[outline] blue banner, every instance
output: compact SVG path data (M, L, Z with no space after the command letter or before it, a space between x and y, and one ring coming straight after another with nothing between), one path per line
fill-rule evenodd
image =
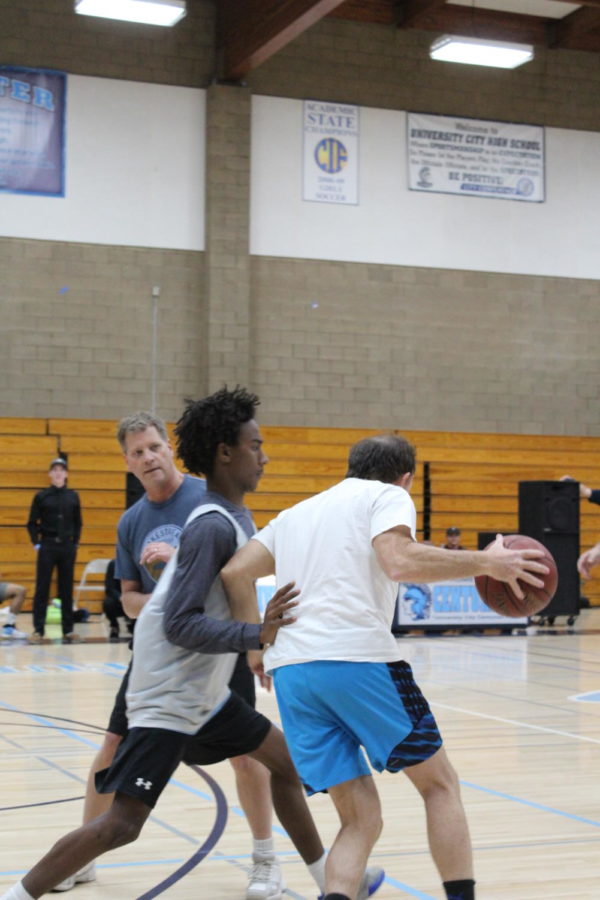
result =
M63 197L65 192L64 162L66 93L66 74L61 72L0 65L0 191Z

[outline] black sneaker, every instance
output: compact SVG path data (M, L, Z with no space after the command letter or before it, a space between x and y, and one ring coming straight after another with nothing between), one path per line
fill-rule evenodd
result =
M111 626L109 633L109 642L119 642L119 630L118 626Z

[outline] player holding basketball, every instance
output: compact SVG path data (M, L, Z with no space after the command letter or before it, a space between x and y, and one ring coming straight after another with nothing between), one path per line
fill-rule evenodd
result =
M507 583L522 597L517 578L540 588L546 567L536 561L542 551L506 550L500 537L488 551L459 553L415 543L416 511L409 494L415 469L415 451L405 439L393 435L364 439L351 449L346 479L330 489L283 512L233 557L220 575L230 595L240 600L253 594L255 578L276 573L278 585L294 581L301 591L291 627L280 630L265 654L265 668L273 673L282 722L292 757L308 793L328 790L342 823L326 863L326 900L355 900L364 866L382 828L380 801L361 747L376 770L405 771L425 802L430 849L449 900L473 900L475 894L470 839L456 775L446 756L437 725L407 663L398 659L398 644L390 632L399 582L428 582L488 573Z
M259 399L239 388L233 391L222 390L196 403L189 402L177 426L179 456L190 473L206 475L207 492L186 523L178 545L149 601L144 606L136 623L134 652L127 702L129 728L110 767L96 777L99 791L116 794L108 811L60 839L21 881L2 896L0 900L35 900L100 854L135 840L179 762L206 765L244 753L263 763L271 773L273 803L280 820L321 890L324 886L325 854L281 731L227 687L239 653L274 641L276 633L290 621L282 616L294 605L289 585L277 592L269 603L261 626L255 595L235 603L238 622L234 620L218 575L223 565L254 531L250 515L243 504L245 492L255 490L267 460L254 414ZM382 882L382 871L364 871L361 897L366 898ZM281 899L282 885L277 885L268 898Z

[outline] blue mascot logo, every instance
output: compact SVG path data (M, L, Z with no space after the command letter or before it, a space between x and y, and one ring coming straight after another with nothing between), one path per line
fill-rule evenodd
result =
M413 621L428 619L431 613L432 599L432 591L428 584L406 584L402 598L402 602Z

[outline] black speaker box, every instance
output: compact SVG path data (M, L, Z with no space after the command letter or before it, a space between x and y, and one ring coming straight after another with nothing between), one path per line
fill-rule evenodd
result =
M478 532L478 537L477 550L483 550L491 543L495 540L497 534L500 533L505 536L511 533L516 533L516 529L512 532L501 532L497 531L483 532Z
M137 477L130 472L126 472L126 510L130 507L142 497L145 492L141 483Z
M555 559L558 571L558 586L554 598L541 615L545 617L566 616L576 616L579 611L580 586L577 564L579 553L579 482L543 481L524 481L519 483L519 533L532 537L545 546Z

